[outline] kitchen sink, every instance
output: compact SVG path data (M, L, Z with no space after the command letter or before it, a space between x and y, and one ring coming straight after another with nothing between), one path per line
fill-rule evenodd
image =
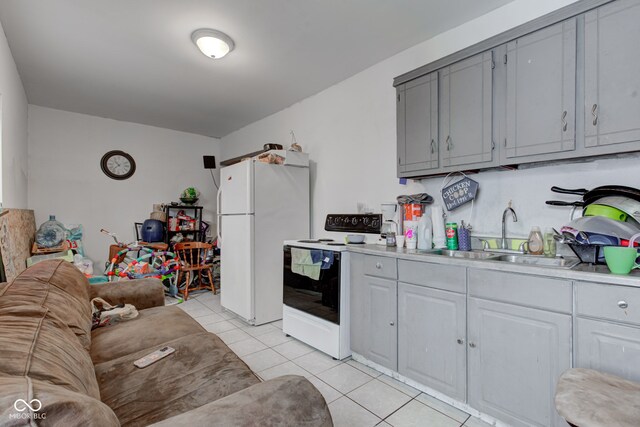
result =
M537 256L515 255L501 255L490 259L497 261L501 261L520 264L543 266L550 267L557 267L569 269L581 262L576 258L550 258Z
M500 255L498 254L488 252L478 251L466 251L444 250L433 250L431 251L424 251L424 253L429 253L433 254L459 258L472 259L494 259Z

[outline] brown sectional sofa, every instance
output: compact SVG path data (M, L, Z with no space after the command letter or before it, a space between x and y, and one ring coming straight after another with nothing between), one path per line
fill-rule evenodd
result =
M0 426L28 425L33 421L38 425L88 426L149 425L155 423L168 426L193 425L254 426L332 426L331 416L322 395L302 376L286 376L263 382L214 334L207 332L189 316L176 306L164 307L163 285L154 279L97 285L91 285L77 269L65 261L53 260L40 263L28 269L9 284L0 284ZM90 299L99 295L112 303L128 302L136 306L141 314L135 319L91 331ZM165 345L175 348L177 352L143 369L134 368L133 361Z

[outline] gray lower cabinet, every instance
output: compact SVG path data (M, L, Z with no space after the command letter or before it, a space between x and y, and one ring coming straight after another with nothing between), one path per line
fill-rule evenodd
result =
M640 50L637 45L640 38L640 3L636 0L617 0L585 14L585 83L584 118L586 150L596 154L636 150L640 149L640 69Z
M628 379L640 382L640 313L640 288L617 286L606 284L576 282L576 311L577 317L575 335L575 366L589 368L610 373Z
M571 367L573 287L571 281L523 274L475 269L468 269L467 335L468 345L468 404L513 426L567 426L556 411L554 399L557 380L562 373Z
M631 326L583 318L578 318L576 322L576 367L588 368L613 374L629 380L640 382L640 328Z
M493 140L492 118L493 64L493 52L489 51L471 57L446 67L440 70L440 87L441 91L439 116L440 120L440 155L444 171L461 170L466 168L487 167L498 165L497 156L493 156L494 145Z
M397 372L397 281L390 279L364 274L366 266L370 264L381 266L380 271L384 271L383 263L377 260L379 257L357 254L352 254L351 261L350 306L351 347L352 351L361 355L369 360ZM389 262L396 263L394 258L384 258Z
M511 425L518 426L567 426L555 410L554 397L557 378L567 369L571 367L571 315L563 314L469 297L468 307L468 404L480 411L489 414Z
M567 426L556 411L554 398L557 381L562 373L573 366L596 369L640 382L640 288L562 279L551 277L392 258L392 257L351 253L350 312L352 351L377 364L470 406L512 426Z
M399 282L398 287L398 372L403 375L460 401L466 401L466 296L462 294Z
M506 138L503 142L502 163L519 163L559 158L558 153L575 151L576 147L575 127L576 65L576 18L566 21L535 32L507 44L507 53L503 61L506 65Z
M435 72L397 87L397 143L398 165L398 176L414 176L422 173L428 174L439 168L438 145L438 73Z

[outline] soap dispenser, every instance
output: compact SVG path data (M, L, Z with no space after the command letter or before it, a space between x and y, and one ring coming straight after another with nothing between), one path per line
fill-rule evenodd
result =
M544 251L543 237L539 226L533 226L528 238L528 249L530 254L535 255L542 255Z

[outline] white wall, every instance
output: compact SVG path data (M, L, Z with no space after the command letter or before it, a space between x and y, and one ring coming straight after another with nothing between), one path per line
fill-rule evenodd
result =
M5 34L0 23L0 97L2 104L0 108L1 117L0 184L0 201L4 207L15 208L27 208L27 111L28 107L26 95L12 55L9 48Z
M298 141L314 163L312 170L312 235L322 237L324 220L327 213L355 213L357 201L366 202L378 211L380 202L394 200L397 195L426 191L437 199L443 179L433 178L412 182L405 186L399 185L396 176L396 136L395 89L391 86L394 77L573 2L569 0L516 1L424 42L375 65L364 71L299 103L222 138L223 159L259 149L265 142L290 144L289 130L293 129ZM510 235L527 236L532 225L559 226L567 221L569 209L547 207L544 200L560 198L548 190L553 184L573 188L613 184L640 186L640 177L637 172L637 156L575 165L560 165L516 171L488 171L473 176L481 185L471 221L476 235L499 235L502 211L511 199L519 218L518 224L507 224ZM469 220L470 208L467 204L449 215L451 221Z
M215 236L215 201L216 191L209 171L203 168L202 155L215 155L218 163L220 156L219 140L198 135L29 105L29 207L35 211L37 225L47 220L49 214L55 214L57 219L65 224L80 223L84 226L84 242L87 256L101 266L106 260L111 239L99 233L101 227L116 233L122 240L131 241L135 239L133 223L148 219L154 203L177 201L181 191L190 185L202 192L198 204L204 207L204 220L212 224ZM136 162L136 173L125 181L111 180L101 171L100 161L105 152L119 149L131 154ZM219 176L216 169L216 179L219 183Z

